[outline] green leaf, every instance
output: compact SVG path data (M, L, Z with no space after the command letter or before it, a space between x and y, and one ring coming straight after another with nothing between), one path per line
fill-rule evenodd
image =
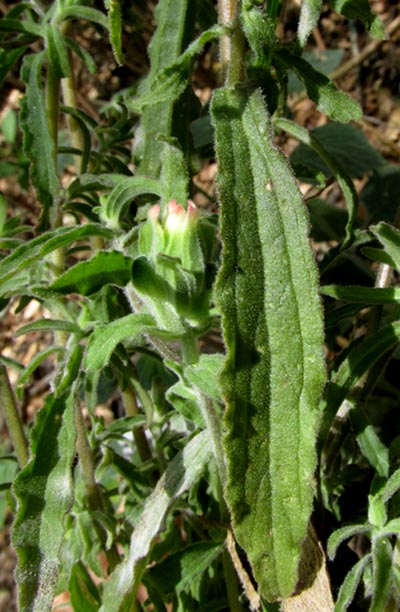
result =
M382 498L385 503L390 500L400 488L400 468L398 468L391 476L387 482L382 493Z
M387 447L382 443L365 413L362 407L351 401L351 407L349 413L350 418L357 442L363 455L369 462L380 476L387 477L389 470L389 452Z
M375 223L381 221L394 222L398 208L397 196L400 191L400 168L396 165L390 165L388 164L374 169L374 173L361 191L360 198L364 205L368 213L368 223Z
M297 34L301 45L304 46L307 41L309 35L316 26L318 22L322 9L322 0L303 0L301 8L300 17Z
M357 101L345 93L337 89L335 85L324 75L316 70L306 61L297 55L291 53L287 50L280 46L274 57L277 64L283 64L286 69L290 69L294 71L300 80L304 82L308 95L315 103L319 111L327 115L336 121L346 123L352 120L360 120L362 116L362 111Z
M344 49L337 48L335 49L324 49L312 48L303 52L302 57L314 68L318 71L328 76L334 70L340 65L344 54ZM300 79L291 71L288 74L288 94L304 91L304 85Z
M68 52L65 45L63 38L57 26L47 24L45 32L46 32L46 36L47 56L57 78L62 78L70 76L71 72L71 69Z
M179 413L186 419L193 422L198 427L204 429L205 425L200 406L198 404L198 398L196 392L182 379L169 388L166 394L166 398Z
M150 315L130 314L105 325L101 325L95 329L90 338L84 360L84 367L88 370L95 370L104 368L108 363L112 353L119 343L129 338L131 339L149 331L154 324L154 318Z
M189 178L185 159L182 152L178 147L166 142L161 156L161 162L162 162L160 179L162 194L161 205L165 205L174 199L185 208L188 198L188 190Z
M372 600L370 605L369 612L381 612L384 610L389 598L392 580L392 565L393 549L388 537L376 537L372 539Z
M330 3L335 11L342 14L349 19L357 19L361 20L375 38L387 39L387 37L382 23L378 17L371 12L369 0L330 0Z
M320 288L321 293L340 300L356 303L367 304L386 304L395 303L400 301L400 289L392 287L386 288L381 288L357 286L326 285Z
M169 556L164 560L154 566L146 573L145 578L146 584L152 584L165 595L176 593L189 588L192 582L209 569L214 560L222 553L225 547L223 543L211 541L212 542L199 542L188 546L176 553Z
M219 379L224 363L224 356L221 354L201 354L197 364L188 366L185 370L185 376L189 382L195 386L205 396L220 402Z
M356 383L369 369L376 362L386 353L394 348L400 341L400 321L384 327L377 333L356 344L341 363L338 369L327 386L325 396L321 406L322 418L319 434L320 444L325 440L333 420L342 403Z
M227 500L231 511L235 535L249 557L261 594L269 600L290 596L295 589L301 546L306 534L313 497L312 477L316 462L314 449L319 400L325 376L322 348L322 318L318 295L316 268L307 237L308 224L303 201L285 157L274 147L270 120L259 91L249 95L244 91L223 89L215 92L211 108L216 134L216 149L219 166L218 185L221 209L222 264L216 285L215 300L221 312L227 356L221 379L222 394L227 406L225 420L226 429L225 446L228 464Z
M346 211L331 204L326 201L319 198L315 198L308 202L308 208L311 226L310 235L316 242L323 242L335 240L339 242L344 238L346 224L348 217Z
M97 612L101 604L101 600L99 592L95 584L81 561L79 561L73 566L68 584L68 589L72 608L81 612Z
M57 12L57 16L55 20L55 23L59 24L68 19L77 19L91 22L101 26L106 30L108 30L108 22L107 18L103 13L96 9L84 6L80 3L75 3L71 6L64 6L61 10Z
M103 595L103 604L99 612L122 612L129 609L127 605L135 596L146 567L147 557L151 549L155 537L162 529L165 517L175 500L179 499L182 494L198 482L211 459L212 455L208 433L204 431L199 434L188 443L183 450L178 453L168 466L164 474L147 500L142 516L133 533L128 558L118 566L104 586Z
M0 49L0 87L2 86L5 79L7 75L14 65L25 52L26 52L27 46L23 46L12 49Z
M356 535L360 534L364 534L370 537L371 531L371 525L348 525L337 530L333 532L329 538L327 548L327 553L330 560L334 559L338 548L344 541L351 538Z
M172 102L179 98L186 88L188 84L190 69L193 58L201 52L205 44L218 38L225 32L221 26L217 25L204 32L194 41L189 46L182 55L162 70L153 81L151 89L130 101L129 105L134 112L142 112L146 106L152 106L157 105L163 102Z
M46 319L41 319L25 325L19 328L16 332L16 337L30 332L41 331L64 331L66 332L80 335L82 333L80 327L76 324L66 320Z
M292 122L284 119L277 119L276 126L286 130L300 140L302 144L308 145L327 164L339 183L346 201L348 208L348 221L346 225L346 239L342 247L354 241L354 227L356 223L358 204L358 197L353 183L346 171L337 161L335 157L314 137L314 134Z
M161 197L162 193L162 187L160 181L155 179L151 179L143 176L135 176L124 179L117 184L108 196L106 205L104 211L100 211L100 216L109 227L115 229L119 229L121 221L126 213L130 205L135 198L140 195L152 194Z
M44 27L32 21L15 19L9 18L2 18L0 21L0 32L5 32L26 34L35 38L43 37L44 33Z
M105 4L108 14L108 26L111 45L113 50L114 56L118 64L123 65L124 61L122 50L121 34L122 28L122 16L120 0L105 0Z
M335 612L345 612L348 608L355 596L356 592L366 568L371 562L371 554L369 553L360 559L347 574L345 579L340 588L335 607Z
M379 239L383 246L386 254L394 264L396 270L400 271L400 231L391 225L383 222L369 228L372 233Z
M159 76L163 73L164 69L176 61L183 48L189 33L191 38L195 17L190 10L191 3L186 0L182 0L178 3L174 0L161 0L156 6L154 14L156 25L156 29L148 49L150 61L150 71L141 84L138 91L139 97L144 96L151 102L151 93ZM174 100L170 98L158 104L151 104L145 107L139 126L135 133L134 157L139 163L138 172L143 175L155 178L159 177L161 166L161 156L163 149L163 143L158 139L159 135L165 138L171 137L174 104ZM172 80L180 77L173 72L171 76ZM187 74L186 83L190 81ZM186 66L181 67L186 72Z
M19 592L19 612L50 612L55 591L60 567L59 552L64 533L64 516L71 508L74 496L72 473L72 462L75 455L74 404L74 391L57 398L52 394L47 397L45 405L37 415L35 424L31 434L31 460L15 479L14 492L19 506L12 531L12 543L18 554L18 562L16 576Z
M98 224L85 224L85 225L70 227L62 227L45 233L15 249L16 250L0 262L0 287L19 272L42 260L45 256L57 249L71 244L77 240L86 239L91 236L100 236L109 239L113 237L113 233L105 228Z
M125 256L119 251L97 251L90 260L80 262L65 272L54 282L50 286L51 289L65 293L77 293L87 296L99 290L105 285L109 283L115 284L119 286L124 286L129 282L131 275L132 259Z
M44 58L43 52L31 55L25 55L21 72L21 79L27 83L27 91L25 96L21 101L20 120L24 135L24 152L31 163L31 171L32 181L37 192L42 208L40 223L40 228L45 229L53 222L58 213L56 203L60 186L57 171L56 162L55 145L50 133L42 85L42 70Z
M18 379L17 384L17 395L20 400L22 400L23 390L23 386L37 367L46 359L51 355L55 353L59 353L61 354L65 352L65 348L60 346L51 346L36 354L34 358L30 361L29 365L24 368L22 373Z
M315 129L311 133L313 141L317 143L336 161L336 165L344 169L348 176L355 178L380 168L384 162L382 157L377 150L372 147L363 133L353 125L345 125L335 122L330 122L323 126ZM290 157L292 163L307 166L316 171L322 172L328 177L336 173L331 164L321 156L320 151L311 146L310 135L306 138L301 138L302 142L295 150ZM286 129L286 123L282 122L282 128ZM299 138L300 134L295 136Z

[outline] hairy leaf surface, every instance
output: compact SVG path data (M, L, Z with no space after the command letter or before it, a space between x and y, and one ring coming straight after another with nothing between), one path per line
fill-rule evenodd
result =
M146 503L142 516L133 534L128 558L114 572L104 587L103 596L103 604L99 612L126 612L131 609L128 605L131 595L135 595L145 568L147 556L150 551L154 538L162 527L164 519L173 502L198 481L212 456L210 442L207 432L201 432L185 446L183 450L177 454L170 464Z
M14 492L18 501L18 510L12 532L12 542L18 554L18 563L16 574L19 587L19 612L46 612L51 610L59 572L59 551L64 532L64 517L71 507L73 500L72 462L75 452L74 401L73 392L59 397L49 395L43 408L38 414L31 436L31 460L15 479Z
M312 506L313 490L312 479L316 461L314 449L319 400L325 375L322 351L322 323L315 266L307 237L308 226L304 204L286 160L273 144L270 120L260 93L226 89L215 92L212 104L212 113L216 131L216 148L219 165L218 187L221 206L222 267L218 278L215 297L222 314L224 337L227 348L227 357L221 380L223 395L227 405L225 446L228 464L228 479L226 493L238 542L247 552L262 595L270 600L290 596L296 586L298 561Z

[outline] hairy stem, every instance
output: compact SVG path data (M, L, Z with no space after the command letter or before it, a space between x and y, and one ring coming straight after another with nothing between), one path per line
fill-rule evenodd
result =
M5 366L0 365L0 407L4 415L10 437L16 453L19 465L21 468L25 466L29 459L29 446L24 432L15 397L13 393Z
M218 7L219 23L223 26L232 27L232 36L227 35L221 36L220 47L220 53L221 71L223 80L228 87L244 81L245 77L244 52L244 39L239 22L239 0L218 0Z

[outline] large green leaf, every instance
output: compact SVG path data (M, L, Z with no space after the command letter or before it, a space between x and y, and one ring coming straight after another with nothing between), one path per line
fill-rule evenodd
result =
M64 532L64 517L71 507L74 496L72 474L72 463L75 453L74 402L74 392L60 396L49 395L44 406L37 416L36 422L31 434L31 460L14 481L14 492L19 505L12 532L12 543L18 553L18 563L16 573L19 595L19 612L46 612L51 610L59 572L59 552Z
M312 477L316 464L315 445L318 404L325 376L322 348L323 341L321 308L319 303L316 268L307 238L308 224L304 205L286 158L274 147L270 120L259 91L251 94L239 89L215 91L212 103L212 112L216 133L216 148L219 165L218 185L221 209L222 266L218 277L215 298L221 312L227 356L221 379L222 392L227 405L225 447L228 464L227 498L237 539L247 553L262 595L269 600L290 596L296 587L301 546L306 535L313 497Z
M49 127L42 83L42 71L44 56L43 52L25 56L20 77L27 85L27 92L21 103L20 121L24 134L24 151L31 164L31 174L33 183L38 195L38 199L42 205L41 227L46 228L54 221L58 213L56 201L60 188L56 165L55 144L51 136Z
M103 595L103 604L99 612L127 612L131 609L129 605L136 593L146 566L147 557L151 549L155 537L163 527L164 519L171 506L183 493L191 488L200 478L212 456L211 448L208 433L204 431L199 434L186 445L184 449L177 454L170 464L147 501L140 520L135 529L132 538L128 558L114 571L109 580L104 586Z

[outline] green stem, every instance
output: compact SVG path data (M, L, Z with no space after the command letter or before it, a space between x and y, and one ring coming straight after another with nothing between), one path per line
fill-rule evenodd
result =
M233 86L245 80L245 66L244 59L245 53L244 38L239 21L239 0L218 0L218 8L219 22L222 26L231 27L232 31L231 36L222 36L220 42L220 57L222 78L226 86Z
M147 439L143 427L141 426L133 428L133 435L135 442L141 460L143 463L152 459L152 453ZM137 404L136 395L134 389L128 384L125 389L121 392L126 414L129 416L136 416L141 414Z
M183 363L186 365L196 364L199 359L199 350L197 337L193 333L188 332L182 339L181 343L182 347L182 355Z
M96 466L91 448L88 441L86 428L81 409L77 402L75 413L76 443L76 447L80 463L82 475L85 485L85 490L88 506L90 510L104 512L104 505L101 491L95 477L95 472ZM104 551L111 570L112 571L120 561L120 556L114 543L110 549ZM95 528L100 541L104 546L105 542L105 535L101 528L95 522Z
M10 384L6 368L0 364L0 407L3 412L11 440L16 453L19 465L22 469L26 465L29 459L29 448L19 413L17 408L17 404Z

